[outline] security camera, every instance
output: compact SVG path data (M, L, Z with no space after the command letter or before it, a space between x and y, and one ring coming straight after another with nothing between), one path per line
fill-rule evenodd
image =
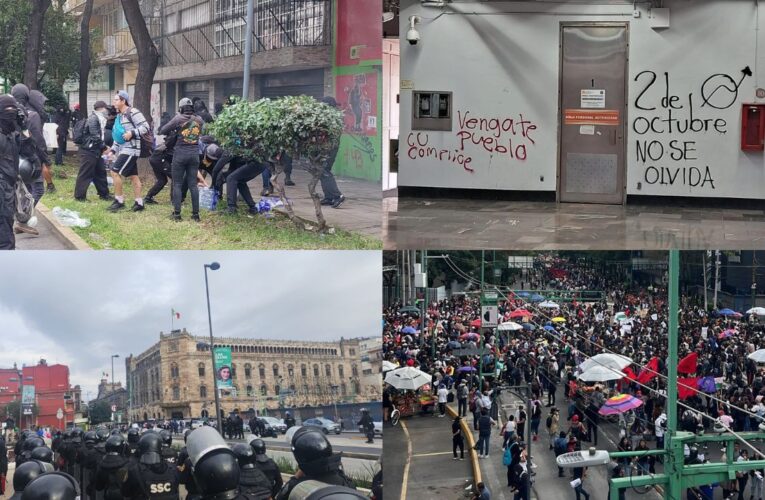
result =
M420 22L420 17L414 15L409 17L409 29L407 32L406 38L410 45L417 45L420 39L420 34L415 26Z

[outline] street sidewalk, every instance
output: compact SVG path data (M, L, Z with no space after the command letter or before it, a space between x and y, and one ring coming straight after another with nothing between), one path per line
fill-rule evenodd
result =
M373 237L377 239L381 239L382 201L381 184L347 177L336 177L338 187L345 197L345 202L337 209L327 206L322 207L324 216L329 226L340 229ZM296 165L292 173L292 179L297 186L286 186L286 195L292 202L295 215L310 221L316 221L316 217L314 205L307 188L308 183L311 178L310 174ZM258 176L247 184L256 200L262 189L262 178ZM319 195L323 195L319 183L315 189Z

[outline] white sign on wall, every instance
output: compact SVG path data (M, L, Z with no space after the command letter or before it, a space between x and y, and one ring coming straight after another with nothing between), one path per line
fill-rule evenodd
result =
M606 93L604 89L581 89L581 97L580 108L605 108L605 99Z

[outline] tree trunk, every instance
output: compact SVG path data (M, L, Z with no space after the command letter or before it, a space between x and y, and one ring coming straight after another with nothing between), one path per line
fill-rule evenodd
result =
M126 19L137 51L138 59L138 70L135 85L135 91L132 105L140 110L149 121L151 118L150 100L152 86L159 59L159 52L153 41L140 8L139 0L121 0Z
M81 21L80 60L79 91L80 114L83 118L88 115L87 102L89 74L91 68L90 37L89 25L92 14L94 0L86 0L83 16Z
M39 68L43 29L46 10L51 6L51 0L32 0L32 10L26 44L26 54L23 73L23 83L31 89L38 89L38 80L37 75Z

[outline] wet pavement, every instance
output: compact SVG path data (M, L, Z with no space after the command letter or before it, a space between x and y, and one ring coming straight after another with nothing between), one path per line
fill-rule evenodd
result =
M395 427L385 424L385 441L383 458L385 477L386 498L414 499L453 499L462 498L463 489L473 478L472 470L466 449L464 461L454 461L452 454L451 425L452 421L449 417L439 418L428 415L402 418L399 425Z
M441 250L495 248L522 250L568 250L695 249L745 249L762 247L765 237L765 209L720 208L687 206L672 202L667 206L626 205L558 204L553 202L507 201L434 198L430 199L389 197L383 200L383 244L385 249L412 249L429 248Z

